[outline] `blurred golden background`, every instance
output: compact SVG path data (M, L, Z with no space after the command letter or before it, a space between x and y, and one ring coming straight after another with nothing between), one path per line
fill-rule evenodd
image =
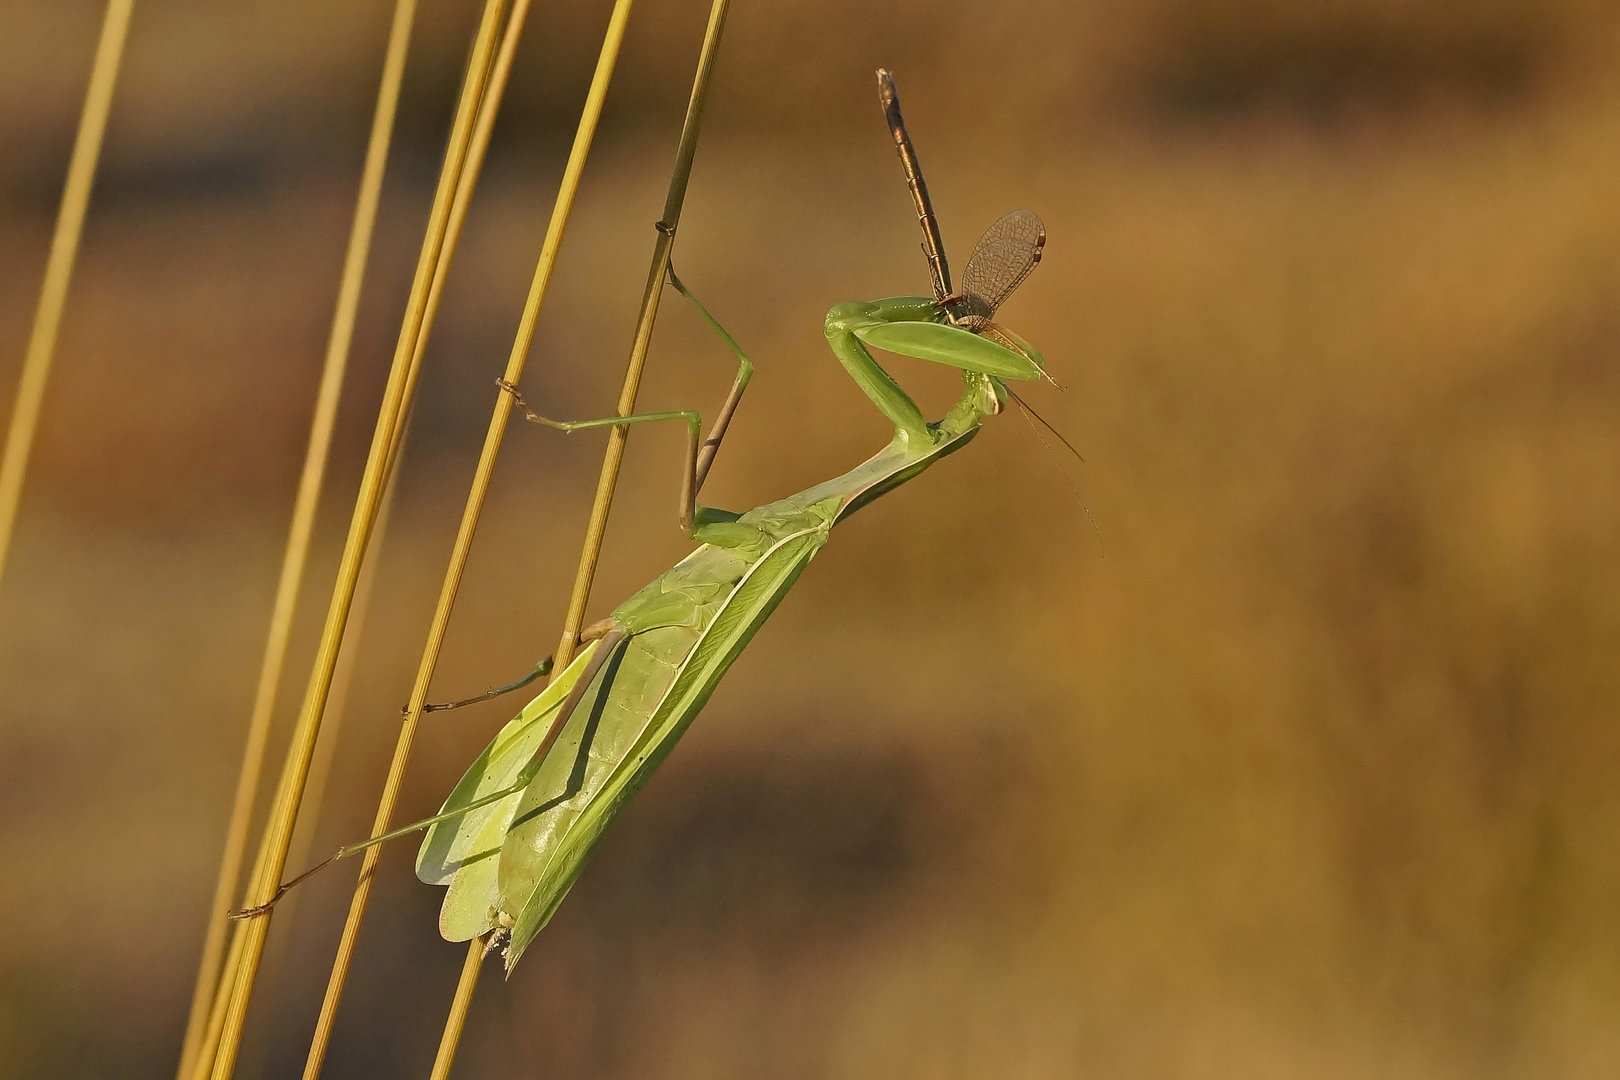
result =
M1620 1075L1620 734L1615 725L1620 605L1620 12L1596 0L1192 0L769 4L737 2L729 24L675 257L682 273L760 368L704 500L738 510L833 476L884 442L884 425L826 351L819 320L834 302L927 290L925 265L871 72L892 68L957 268L985 224L1025 204L1048 223L1047 260L1002 313L1070 389L1032 399L1088 458L1070 469L1089 514L1019 419L996 419L972 447L848 522L735 668L512 979L484 978L455 1072L459 1077L1582 1078ZM169 1077L178 1048L343 250L391 6L382 0L140 0L0 605L0 1074L47 1077ZM607 3L536 5L428 358L315 852L364 834L603 25ZM541 326L525 388L555 416L612 411L707 4L640 0ZM510 434L434 692L453 697L517 676L555 643L602 442L525 427ZM320 532L280 714L296 709L414 261L476 5L426 0L420 13ZM101 13L101 0L0 2L0 393L9 409ZM414 881L409 843L387 852L325 1075L425 1076L464 949L436 937L437 891ZM239 1076L297 1076L354 869L315 880L277 922ZM632 441L591 610L603 614L687 550L674 521L679 432L640 429ZM732 365L704 327L670 297L654 345L642 406L716 408ZM433 721L419 740L400 820L429 813L510 709L500 703ZM937 414L953 378L918 362L892 368Z

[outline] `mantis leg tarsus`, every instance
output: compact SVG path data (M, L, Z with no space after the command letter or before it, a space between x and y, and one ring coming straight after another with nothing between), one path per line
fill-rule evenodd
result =
M246 908L230 910L227 914L231 920L242 920L260 917L269 913L274 906L292 889L344 856L347 849L339 849L339 851L293 879L280 885L270 899L264 903Z
M490 700L525 687L542 677L549 674L553 669L553 657L549 656L544 659L530 672L520 679L512 683L490 689L478 695L452 702L424 704L421 711L425 714L431 712L452 710ZM402 706L402 713L409 714L409 705Z

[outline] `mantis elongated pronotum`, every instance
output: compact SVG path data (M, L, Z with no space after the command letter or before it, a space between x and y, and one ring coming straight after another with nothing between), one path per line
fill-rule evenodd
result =
M984 417L999 413L1010 395L1002 380L1035 380L1044 377L1042 356L1020 338L990 321L996 309L1038 263L1045 237L1039 218L1027 210L1014 211L993 224L968 260L960 293L953 294L938 229L888 74L878 72L883 100L923 229L936 295L839 304L825 318L826 341L848 374L896 428L891 442L859 467L807 490L739 514L696 505L696 499L753 370L745 354L671 272L670 282L694 304L739 358L739 373L706 441L693 411L649 413L580 421L551 421L523 408L528 419L566 431L672 420L683 420L690 432L680 500L680 527L701 546L581 635L587 646L492 740L434 817L337 853L339 858L406 832L429 829L416 863L421 880L448 887L439 922L444 938L460 941L491 933L491 945L503 944L508 972L556 910L604 832L674 746L725 673L842 519L970 442ZM932 423L875 360L866 346L955 367L962 372L963 393L942 419ZM530 679L550 670L544 661Z

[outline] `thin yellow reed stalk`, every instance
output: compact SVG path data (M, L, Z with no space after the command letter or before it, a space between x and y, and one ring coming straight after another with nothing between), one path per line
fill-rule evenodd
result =
M305 1076L315 1077L319 1074L330 1039L366 900L360 895L351 905L315 1028L306 1062ZM529 6L529 0L515 0L501 34L499 48L486 91L475 122L471 153L475 160L481 160L489 142L499 103L513 64L516 48ZM455 193L450 216L452 235L458 235L466 215L476 179L476 171L469 170ZM449 265L447 258L436 271L429 294L430 311L436 311ZM370 876L367 872L360 887L369 896ZM406 729L414 731L415 716L407 720ZM389 798L389 788L385 785L384 798ZM418 344L419 352L426 340Z
M200 1041L196 1057L188 1074L191 1080L206 1080L212 1074L232 990L231 974L237 970L246 938L246 925L239 923L234 926L222 968L223 976L217 983L203 1035ZM255 867L262 864L269 855L262 842Z
M304 805L311 812L301 815L303 828L297 829L289 851L289 864L297 866L307 863L316 835L319 818L347 711L348 700L362 647L384 541L391 521L400 475L396 468L391 474L357 587L353 609L335 671L321 732L305 790ZM296 889L278 904L285 922L296 908L299 893Z
M346 700L360 649L366 615L377 574L378 561L376 556L386 535L398 482L398 470L391 472L356 590L354 605L357 612L350 620L335 671L324 720L305 790L305 801L314 805L318 814L346 711ZM218 984L207 1019L199 1053L189 1074L193 1080L206 1080L211 1074L231 987L222 979ZM315 831L312 827L296 831L287 860L297 866L305 861ZM237 921L222 970L234 971L240 958L246 925ZM289 894L280 904L284 921L295 912L298 893ZM261 841L254 872L255 878L269 854L266 845L268 834Z
M380 835L388 829L453 604L511 409L511 398L502 392L497 399L432 622L371 835ZM617 0L611 15L591 85L565 169L505 374L507 381L520 380L546 289L556 260L623 37L632 0ZM380 848L371 848L365 853L306 1063L305 1080L313 1080L320 1072L364 915ZM516 31L509 31L502 48L503 61L508 64L516 44ZM514 4L514 20L526 6L526 0ZM468 961L475 974L477 965Z
M474 994L485 951L483 940L476 938L469 942L463 966L441 1036L441 1040L430 1075L430 1080L447 1080L451 1069Z
M237 894L252 815L262 773L278 686L285 663L298 593L301 587L333 433L380 196L416 6L415 0L397 0L332 324L305 457L278 583L240 770L184 1040L178 1077L190 1077L206 1030L208 1012L218 984L227 931L226 909Z
M268 857L256 870L250 898L256 904L265 902L274 894L285 866L287 852L361 567L420 368L421 343L432 317L428 311L429 287L445 252L451 205L469 158L473 122L486 87L495 51L503 0L486 0L459 100L447 151L406 311L310 679L272 806L264 846ZM231 990L212 1071L213 1080L227 1080L233 1070L271 916L267 913L246 922L239 964L226 974Z
M379 561L377 557L386 534L400 474L396 470L391 473L356 590L354 606L356 614L350 619L334 676L321 733L306 786L304 801L316 809L315 819L305 828L296 830L287 860L296 866L303 863L312 844L327 781L346 712L346 700L363 639L363 632ZM200 1051L188 1073L182 1074L180 1080L205 1080L211 1073L231 988L222 981L218 982L199 1046ZM240 957L246 926L236 921L223 970L234 971ZM279 904L284 923L295 916L299 893L293 892ZM265 843L269 836L262 838L255 867L260 867L269 856ZM276 952L273 941L266 957Z
M620 399L618 415L627 415L633 410L689 178L710 82L730 0L714 0L683 126ZM554 671L562 671L571 658L599 553L628 428L611 428L610 440L579 563L563 639L554 658ZM447 1080L456 1053L479 976L484 950L482 941L470 941L429 1080ZM500 394L490 429L495 446L485 445L492 460L511 409L508 395ZM532 333L533 321L526 318L512 356L519 370ZM470 496L468 507L475 521L477 512ZM507 382L518 381L509 365ZM466 533L470 542L471 529L465 519ZM447 578L451 599L455 590ZM459 580L460 565L453 564Z
M33 443L79 243L133 7L133 0L109 0L93 63L87 93L71 157L40 296L25 355L21 378L0 463L0 576L5 570L23 483Z
M303 807L286 862L293 866L305 865L317 834L326 790L347 714L347 703L364 640L364 632L399 483L400 469L393 469L358 581L352 614L347 627L303 799ZM260 983L273 991L297 926L297 911L301 890L294 890L277 903L286 937L271 937L261 966ZM251 1078L262 1075L265 1065L264 1047L249 1060L238 1059L237 1076Z

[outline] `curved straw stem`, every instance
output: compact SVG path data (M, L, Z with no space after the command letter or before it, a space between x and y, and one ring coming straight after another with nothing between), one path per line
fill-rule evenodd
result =
M619 402L618 415L628 415L633 410L692 167L705 104L730 0L714 0L701 51L669 186ZM555 656L562 662L553 669L560 672L572 656L599 554L628 428L613 427L578 567L562 642ZM483 941L471 940L444 1027L429 1080L447 1080L471 1004L485 950ZM501 393L490 429L495 443L485 445L492 458L512 407L511 396ZM525 318L512 356L521 369L520 352L526 353L534 321ZM468 504L475 524L476 514L471 495ZM510 367L505 382L517 383ZM379 829L386 827L386 818L379 818ZM469 541L471 523L464 521ZM426 682L420 685L425 700ZM315 1080L307 1071L305 1080Z
M416 6L415 0L397 0L332 324L305 457L278 583L240 770L183 1045L178 1076L191 1076L204 1036L210 1007L218 982L228 923L226 912L237 892L253 809L263 769L277 689L285 663L298 593L301 587L332 438L380 196Z
M0 466L0 576L4 572L16 516L79 243L133 7L133 0L109 0L91 71L87 93L71 157L40 296L33 323Z
M454 242L449 229L452 203L465 171L476 175L479 159L470 153L475 117L487 89L503 0L486 0L472 51L411 292L350 525L313 668L270 813L263 846L266 857L256 869L248 899L259 904L275 893L282 873L359 574L420 368L422 348L432 318L430 290L435 276L441 276ZM212 1071L213 1080L226 1080L232 1073L270 921L269 915L246 921L238 965L224 974L230 991Z

